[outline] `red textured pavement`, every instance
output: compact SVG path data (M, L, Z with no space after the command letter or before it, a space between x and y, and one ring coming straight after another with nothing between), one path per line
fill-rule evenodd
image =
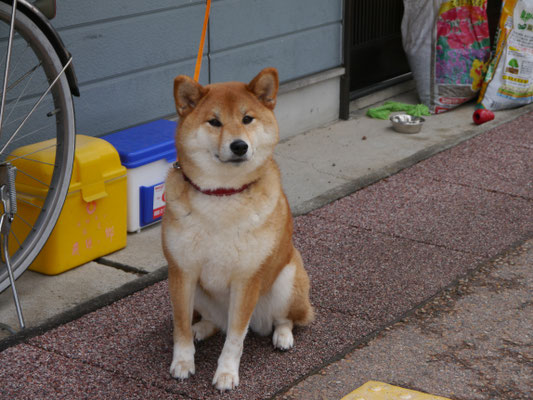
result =
M171 379L168 372L172 352L171 317L166 281L160 282L112 304L0 353L0 399L100 398L104 399L219 398L246 399L269 398L318 368L343 354L364 337L390 323L485 261L513 245L530 237L533 232L533 112L514 121L479 136L340 200L295 219L295 244L301 251L312 282L311 298L317 312L317 319L311 326L295 330L295 348L287 352L274 351L270 338L249 334L245 342L240 372L241 384L234 392L222 395L213 389L211 382L223 341L221 333L197 345L195 377L183 382Z

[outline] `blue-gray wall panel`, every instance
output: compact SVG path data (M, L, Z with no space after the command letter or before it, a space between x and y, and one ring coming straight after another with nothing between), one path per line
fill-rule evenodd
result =
M215 52L240 45L290 33L342 20L342 0L246 0L228 0L213 2L210 25L210 51Z
M77 127L78 134L93 135L100 135L133 126L148 121L175 114L175 109L173 95L173 80L175 76L182 74L193 76L195 60L189 60L184 62L140 72L88 85L82 87L81 96L75 100ZM201 84L207 84L209 62L205 56L203 62L200 80Z
M205 4L205 0L160 0L154 1L138 0L57 0L57 16L51 21L56 28L61 28L76 25L111 19L121 19L132 15L163 11L172 8L176 8L196 4Z
M173 114L172 82L174 77L181 73L192 76L205 8L205 0L161 0L157 1L135 0L58 0L58 17L53 22L73 56L81 91L81 98L76 99L76 107L78 130L80 134L100 135ZM342 0L214 0L212 7L209 35L204 53L211 52L204 59L201 81L250 80L261 69L267 66L277 66L282 82L341 65L341 20Z
M214 83L218 81L239 80L248 81L254 77L262 68L272 66L278 68L281 82L286 81L338 66L341 62L341 23L336 23L289 35L236 48L211 55L210 61L211 73L211 79Z
M120 20L82 26L62 31L61 35L67 47L73 55L78 79L81 84L92 81L166 64L173 63L195 57L202 26L197 22L202 20L205 7L197 5L168 11L163 13L153 13Z

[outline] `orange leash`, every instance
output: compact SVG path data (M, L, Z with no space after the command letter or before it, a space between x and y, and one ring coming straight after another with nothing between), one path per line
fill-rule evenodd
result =
M211 0L207 0L206 8L203 26L201 38L199 46L195 68L194 77L194 81L198 82L199 77L201 68L205 38L208 24L211 2Z

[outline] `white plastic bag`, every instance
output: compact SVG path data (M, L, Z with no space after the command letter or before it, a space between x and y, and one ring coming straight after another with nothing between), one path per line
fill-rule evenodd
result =
M404 14L401 25L403 46L409 62L410 67L414 77L420 101L427 106L430 107L431 63L434 25L439 7L444 0L404 0Z
M486 108L492 110L497 110L517 107L533 102L533 0L504 0L499 25L497 45L494 56L488 68L478 101Z

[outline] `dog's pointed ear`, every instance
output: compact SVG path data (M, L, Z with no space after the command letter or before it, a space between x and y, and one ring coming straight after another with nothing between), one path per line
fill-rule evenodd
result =
M177 113L182 117L188 115L196 106L201 99L208 91L208 90L189 77L184 75L179 75L174 80L174 96Z
M279 84L278 73L275 68L264 68L248 85L248 90L252 92L265 106L272 110L275 108L277 95Z

